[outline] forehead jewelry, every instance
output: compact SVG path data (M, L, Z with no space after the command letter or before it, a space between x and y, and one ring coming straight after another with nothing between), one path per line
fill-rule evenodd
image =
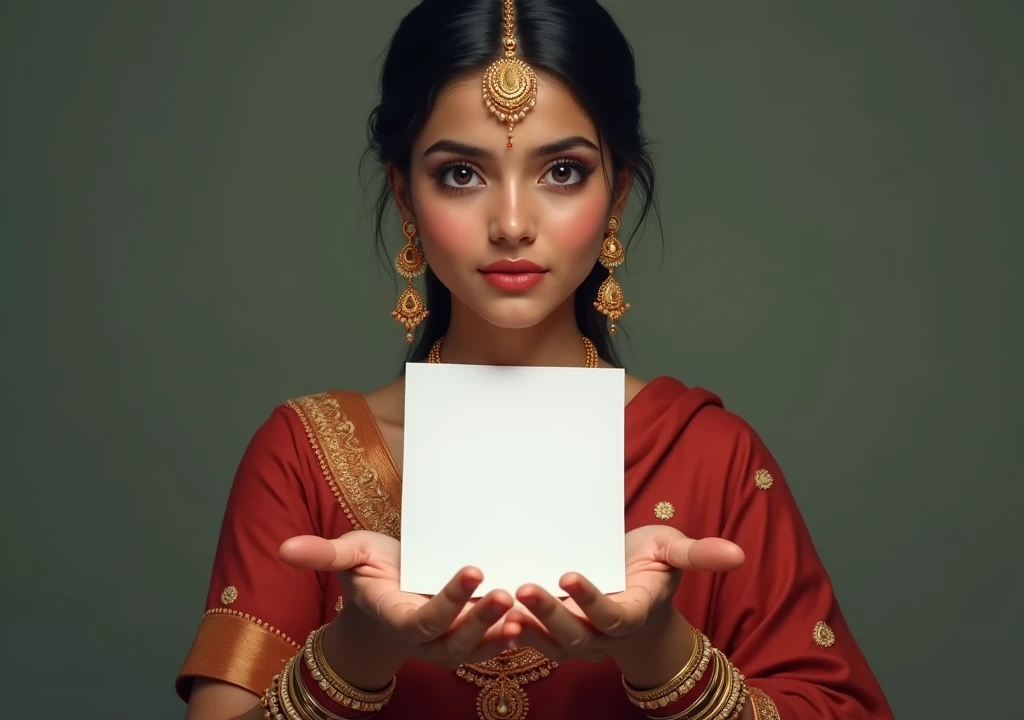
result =
M515 15L514 0L503 0L504 32L503 46L505 55L487 67L483 80L483 97L488 110L496 116L500 122L508 124L508 137L507 148L513 148L513 128L515 123L522 120L528 111L535 106L537 93L537 79L533 69L516 55L517 44L514 35L514 25Z

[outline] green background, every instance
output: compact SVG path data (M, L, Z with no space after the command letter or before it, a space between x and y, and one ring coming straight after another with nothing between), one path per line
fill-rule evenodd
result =
M50 2L23 0L0 5L0 220L5 415L4 496L5 711L17 717L181 717L171 683L200 617L217 528L234 468L250 435L277 402L330 387L370 389L395 376L406 344L389 314L395 297L390 276L377 265L357 168L383 47L410 2ZM713 390L760 431L784 467L858 639L900 718L1016 716L1023 594L1013 539L1019 530L1024 348L1021 335L1024 15L1020 2L617 2L607 3L635 47L660 176L666 243L653 230L632 246L623 286L634 309L627 317L629 370L646 378L667 373Z

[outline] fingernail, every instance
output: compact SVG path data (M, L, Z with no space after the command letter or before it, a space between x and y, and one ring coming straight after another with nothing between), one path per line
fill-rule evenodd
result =
M475 590L478 585L478 581L474 578L465 578L462 582L462 586L465 592L471 592Z
M534 596L528 596L520 600L527 608L533 609L539 605L539 599Z

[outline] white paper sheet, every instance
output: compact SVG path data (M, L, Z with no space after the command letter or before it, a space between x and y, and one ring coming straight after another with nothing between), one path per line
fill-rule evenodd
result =
M568 571L580 572L606 594L624 590L624 371L619 369L508 367L413 363L407 365L401 543L401 586L404 591L435 595L462 566L473 565L485 573L478 597L497 587L513 593L523 584L535 583L557 596L565 596L557 581Z

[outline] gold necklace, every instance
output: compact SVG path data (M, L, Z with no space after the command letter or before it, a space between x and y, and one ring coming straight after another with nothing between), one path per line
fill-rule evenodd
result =
M458 677L481 688L476 703L478 718L482 720L525 720L529 709L529 700L523 686L548 676L558 665L533 648L526 648L505 650L495 657L480 663L461 665L455 673ZM598 368L599 356L593 342L584 336L585 368ZM430 364L440 364L443 338L439 338L431 347L427 359Z
M558 665L531 647L502 651L498 656L480 663L461 665L455 673L458 677L481 688L476 703L479 720L523 720L527 715L529 708L529 699L522 686L548 676Z
M582 339L585 351L585 360L584 367L589 368L597 368L599 363L599 356L596 348L593 342L588 338L583 335ZM428 354L427 362L431 364L441 364L441 350L444 337L437 339L432 346Z

